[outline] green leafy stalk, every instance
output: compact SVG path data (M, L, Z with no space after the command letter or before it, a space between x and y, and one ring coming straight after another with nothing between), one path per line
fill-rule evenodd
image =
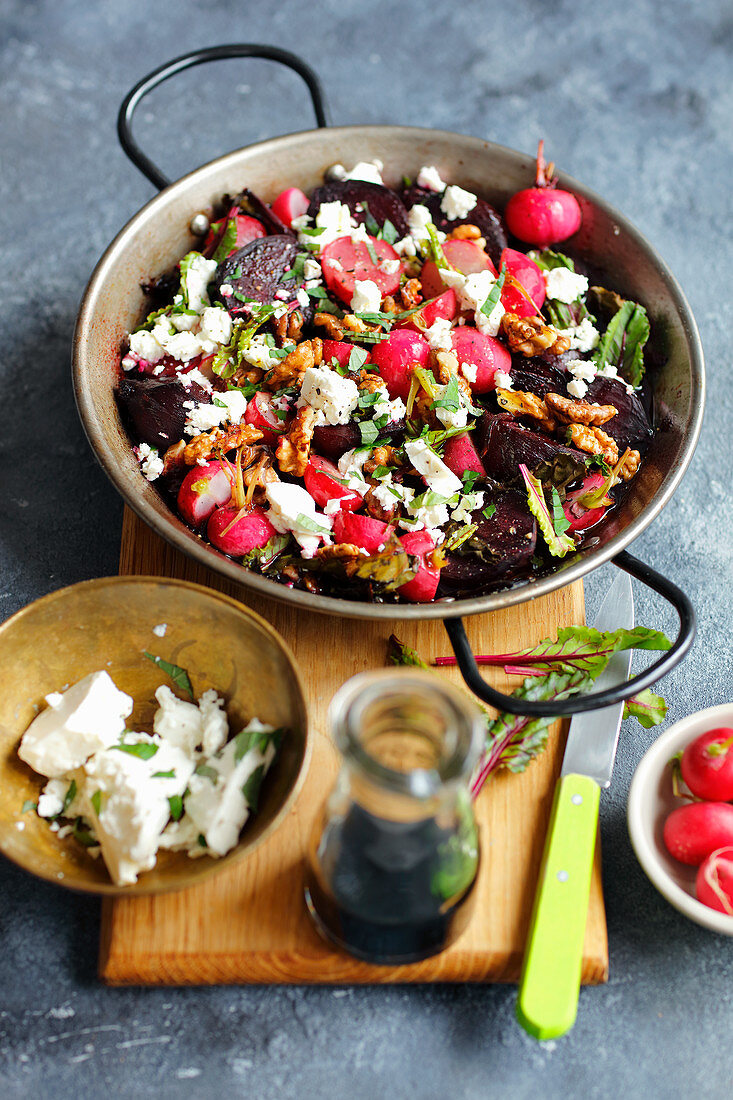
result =
M500 300L506 274L506 269L504 264L502 264L500 273L494 284L490 293L481 307L481 313L489 317Z
M169 675L178 688L188 694L192 700L194 696L192 685L187 671L181 667L165 660L158 656L154 655L147 651L143 651L143 655L159 667L164 672Z
M237 223L236 218L231 218L227 222L222 236L212 257L215 262L219 264L232 252L236 250L237 244Z
M428 238L430 255L438 268L453 270L453 265L451 265L445 255L440 241L438 237L436 228L432 222L428 222L425 227Z
M546 502L541 482L530 473L526 465L520 464L519 468L527 489L529 509L537 521L551 555L557 557L562 557L567 553L575 548L573 540L562 531L558 531L555 526Z
M626 701L624 705L623 718L635 717L644 728L650 728L662 722L666 715L668 707L664 699L648 689Z

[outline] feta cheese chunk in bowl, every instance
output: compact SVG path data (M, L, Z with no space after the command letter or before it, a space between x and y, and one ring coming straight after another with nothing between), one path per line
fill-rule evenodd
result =
M310 748L305 699L294 657L277 633L260 617L226 595L188 582L148 577L113 577L84 582L44 596L0 625L0 659L7 687L0 700L0 852L24 868L58 885L98 894L154 894L188 887L252 851L283 821L304 780ZM262 770L256 795L247 802L240 797L252 770L241 744L261 729L282 731L275 751L262 740ZM187 672L198 708L194 705L177 668ZM103 845L89 846L91 823ZM188 856L198 840L203 855L195 860ZM182 832L193 831L197 832L189 844ZM155 628L165 622L165 635Z

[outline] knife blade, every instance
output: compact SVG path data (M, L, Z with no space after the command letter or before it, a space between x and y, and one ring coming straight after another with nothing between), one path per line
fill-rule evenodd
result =
M573 1026L577 1015L584 939L598 821L600 791L610 784L624 706L623 702L603 709L573 716L560 775L556 788L531 920L517 1004L517 1019L530 1035L543 1040L562 1036ZM633 594L629 575L620 572L607 592L593 625L597 630L630 629L634 626ZM595 683L596 691L627 681L631 665L631 650L614 653Z

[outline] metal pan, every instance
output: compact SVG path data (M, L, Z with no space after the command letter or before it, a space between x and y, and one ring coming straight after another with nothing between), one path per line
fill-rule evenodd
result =
M481 699L501 709L530 715L570 714L608 705L650 686L679 662L692 644L696 624L690 602L677 586L624 549L654 520L676 489L693 454L701 426L704 403L703 354L695 322L680 287L665 264L633 226L595 194L567 176L559 181L577 195L583 211L583 226L572 243L573 251L608 277L608 282L647 307L665 363L655 379L656 431L653 444L621 508L604 524L599 543L553 574L480 597L427 604L380 605L326 597L289 589L243 568L201 540L172 513L152 485L142 479L114 400L120 352L127 333L138 323L145 307L141 283L172 267L197 241L188 227L195 214L209 211L224 193L235 193L246 185L268 202L285 186L295 183L307 191L322 183L324 170L335 161L350 163L379 156L384 163L386 180L398 181L404 171L414 175L423 163L436 163L447 178L501 205L532 176L532 159L510 149L464 135L411 127L387 126L326 127L326 112L318 78L300 58L274 47L244 44L209 48L181 56L155 70L132 89L121 107L118 123L120 141L130 158L161 192L136 214L110 245L96 267L82 300L73 342L73 375L77 404L88 438L100 463L129 505L163 538L204 565L260 594L316 612L365 619L444 619L465 682ZM493 689L481 678L460 616L489 612L542 596L578 579L609 560L655 590L674 606L681 624L672 649L624 686L551 703L518 701ZM319 128L265 141L224 155L172 183L135 143L130 126L135 108L148 92L180 71L211 60L258 57L280 62L300 74L308 86Z

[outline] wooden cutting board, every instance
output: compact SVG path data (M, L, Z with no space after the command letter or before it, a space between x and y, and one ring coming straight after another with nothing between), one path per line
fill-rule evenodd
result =
M491 778L476 804L482 847L477 901L471 923L461 938L441 955L415 964L380 968L356 960L324 943L311 925L303 901L303 855L314 818L330 788L337 770L337 757L328 740L325 716L330 698L343 681L357 672L384 666L388 635L393 631L426 659L451 652L442 622L374 622L326 617L255 596L180 555L126 508L121 548L120 573L174 576L222 589L266 617L290 644L304 675L315 741L308 776L295 806L275 834L251 856L194 888L165 896L103 900L99 972L103 980L117 984L287 983L382 983L452 981L514 981L518 979L556 777L559 772L566 731L559 722L552 728L547 751L521 775L498 774ZM475 652L505 652L529 646L563 626L584 621L583 586L582 581L541 599L465 621ZM608 969L607 935L597 847L581 976L584 984L605 981ZM503 674L490 669L489 676L497 686L508 683ZM460 680L452 669L437 674Z

